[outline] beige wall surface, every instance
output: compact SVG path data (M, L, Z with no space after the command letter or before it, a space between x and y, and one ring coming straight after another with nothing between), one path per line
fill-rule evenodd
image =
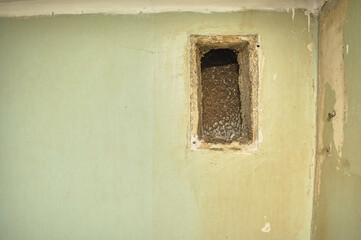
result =
M337 240L341 239L358 240L361 236L361 155L360 151L361 143L361 130L360 126L361 118L361 83L360 79L361 73L361 50L360 46L361 32L360 17L361 4L359 0L334 0L328 2L322 10L320 18L319 53L320 62L319 67L318 114L317 165L315 201L314 239L321 240ZM333 112L337 115L329 119L328 114Z
M316 125L317 21L298 10L294 15L284 12L244 11L246 12L209 14L193 13L172 13L110 16L96 15L19 18L0 18L0 25L0 239L155 239L196 239L230 239L305 240L310 238L312 208ZM259 141L257 150L241 152L233 151L190 151L188 147L190 126L189 38L190 34L258 34L261 47L259 97Z

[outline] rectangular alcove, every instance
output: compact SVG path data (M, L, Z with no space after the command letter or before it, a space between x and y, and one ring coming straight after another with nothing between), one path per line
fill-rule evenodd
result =
M194 35L190 37L191 43L190 62L191 76L191 127L190 148L193 150L202 149L219 150L228 149L239 150L251 148L255 148L258 132L257 122L258 86L258 80L259 76L258 71L258 36L206 36Z

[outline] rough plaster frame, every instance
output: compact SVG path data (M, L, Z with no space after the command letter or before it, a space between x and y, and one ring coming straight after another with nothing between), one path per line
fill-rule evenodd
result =
M191 150L244 150L257 148L256 144L258 136L258 112L257 114L258 98L259 68L258 46L258 35L252 35L245 36L239 35L216 35L212 36L206 35L192 35L190 38L190 114L190 141L189 145ZM199 136L199 132L201 100L201 90L200 86L201 80L201 59L202 55L211 49L222 49L220 48L235 49L238 53L237 60L240 66L239 81L239 85L241 94L241 113L244 120L242 123L242 137L236 141L229 143L211 143L203 141ZM246 57L249 62L249 78L245 82L242 76L242 64Z

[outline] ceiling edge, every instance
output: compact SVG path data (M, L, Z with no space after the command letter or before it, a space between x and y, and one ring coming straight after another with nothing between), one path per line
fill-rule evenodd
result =
M133 1L133 3L115 2L105 2L89 1L85 2L63 1L59 2L55 1L29 0L31 1L10 1L0 2L0 17L18 17L41 16L47 16L69 14L95 14L99 13L104 14L135 14L150 13L173 12L199 12L203 13L220 12L231 12L251 10L280 11L287 11L289 12L295 9L304 9L304 10L314 14L318 14L319 5L323 5L324 0L317 0L309 6L305 6L305 4L299 4L293 7L289 7L285 5L275 5L275 4L267 6L258 4L245 4L245 6L240 7L233 3L222 2L211 5L189 5L181 6L180 4L176 5L160 5L154 6L151 1L144 1L140 3L140 1Z

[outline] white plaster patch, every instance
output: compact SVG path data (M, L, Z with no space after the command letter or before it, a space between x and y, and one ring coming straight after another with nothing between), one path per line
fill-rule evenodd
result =
M196 136L192 136L191 139L191 141L190 146L191 150L197 150L197 149L200 145L201 142L200 141Z
M273 79L276 80L277 76L277 72L276 75L275 73Z
M267 222L263 228L260 230L265 233L269 233L271 231L271 227L270 223Z
M313 50L313 43L311 43L307 45L307 48L312 54Z
M347 43L346 48L346 53L349 54L349 45Z

